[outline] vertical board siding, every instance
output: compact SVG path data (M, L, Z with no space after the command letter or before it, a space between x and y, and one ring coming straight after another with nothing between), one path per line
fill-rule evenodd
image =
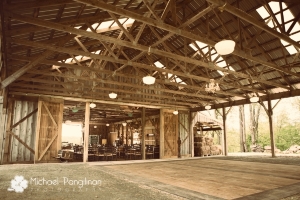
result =
M37 113L34 113L33 115L29 117L24 121L22 122L12 129L12 132L17 136L31 148L34 149L36 120ZM11 162L33 161L34 155L21 143L14 137L12 137L11 146L11 153L10 151L11 158ZM35 102L21 101L15 101L14 107L13 110L13 114L12 125L16 124L18 122L24 118L26 116L37 108L37 103Z
M1 102L0 107L0 164L4 163L3 162L4 145L4 141L6 130L7 119L7 115L8 114L4 113L3 109L3 105Z
M190 154L189 150L190 148L190 140L189 123L189 114L185 113L179 113L179 131L181 142L181 147L180 151L182 156L186 156Z

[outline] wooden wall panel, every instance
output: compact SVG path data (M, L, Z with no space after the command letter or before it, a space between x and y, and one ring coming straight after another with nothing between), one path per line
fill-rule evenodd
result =
M37 132L35 151L36 151L35 157L35 161L40 161L45 162L52 161L56 161L55 157L57 156L57 153L61 146L61 138L63 107L63 102L59 103L60 102L51 102L43 101L39 100L39 104L38 109L39 109L38 116L38 123L36 132Z
M184 113L180 112L178 115L179 119L179 133L181 141L181 156L186 156L190 157L191 156L190 149L190 136L194 134L190 134L189 125L189 115L188 113Z
M4 163L3 162L4 145L6 129L7 118L7 114L3 108L3 104L1 100L0 103L1 101L0 106L0 164Z
M178 142L178 115L175 115L172 113L165 112L164 115L164 158L168 158L177 157L178 155L178 145L177 140Z
M27 119L26 116L31 113L37 108L37 103L35 102L21 101L15 101L13 109L13 113L12 123L13 125L17 123L21 120L25 118L26 118L25 120L12 129L12 133L20 139L15 138L17 137L12 137L11 154L11 162L29 161L33 161L34 155L29 149L24 146L20 140L27 144L30 148L34 149L35 128L36 126L36 118L37 112L36 112L29 117Z

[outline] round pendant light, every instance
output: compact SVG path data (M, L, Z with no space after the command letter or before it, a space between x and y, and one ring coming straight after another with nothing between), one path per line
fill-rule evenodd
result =
M112 93L109 94L109 96L111 99L115 99L117 96L117 94L112 92Z
M178 115L178 110L174 110L173 113L174 115Z
M125 127L127 124L128 123L124 122L121 124Z
M108 122L106 125L107 126L109 126Z
M210 105L206 105L205 108L207 110L211 109L211 106Z
M96 106L96 104L95 103L91 103L90 106L90 108L95 108Z
M144 77L143 78L143 83L149 85L156 83L155 82L155 78L149 75L148 75Z
M218 54L221 55L227 55L233 52L235 47L235 42L232 40L223 40L215 44L215 48Z
M259 101L259 97L255 96L253 97L251 97L250 100L251 103L254 103Z

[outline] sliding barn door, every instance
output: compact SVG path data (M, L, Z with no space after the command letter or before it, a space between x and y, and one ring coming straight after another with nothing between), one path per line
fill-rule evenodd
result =
M175 115L172 113L165 112L164 115L164 158L173 158L178 156L178 142L177 144L178 138L178 115Z
M62 123L63 111L63 100L48 101L44 100L39 100L38 105L37 125L36 129L35 152L35 162L47 162L57 160L52 157L56 157L59 149L61 148Z

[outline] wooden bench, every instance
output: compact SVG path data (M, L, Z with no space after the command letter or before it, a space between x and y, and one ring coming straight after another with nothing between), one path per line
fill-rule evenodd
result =
M60 162L68 162L73 161L74 153L74 152L66 150L63 150L62 153L62 155L60 156L55 157L55 158L60 160Z

